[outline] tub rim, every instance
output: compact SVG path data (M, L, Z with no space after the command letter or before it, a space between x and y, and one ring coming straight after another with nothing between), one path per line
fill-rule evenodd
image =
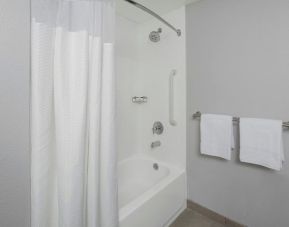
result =
M185 169L181 169L168 163L155 159L146 155L140 154L135 154L123 160L122 160L118 163L118 167L126 162L131 161L136 159L140 159L152 162L157 163L162 166L166 167L169 171L168 175L161 179L161 180L136 198L131 201L124 206L120 208L119 209L119 221L123 220L127 217L135 210L139 208L143 204L154 196L170 184L178 177L184 174L185 174Z

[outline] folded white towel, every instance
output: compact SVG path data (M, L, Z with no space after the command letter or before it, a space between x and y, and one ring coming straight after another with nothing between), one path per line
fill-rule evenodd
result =
M282 134L282 121L276 120L261 119L245 118L240 118L240 161L259 165L276 170L280 170L282 167L282 163L284 160L284 156Z
M220 157L225 159L230 160L232 147L234 147L233 131L232 116L222 115L206 114L202 114L201 119L201 153L203 154Z

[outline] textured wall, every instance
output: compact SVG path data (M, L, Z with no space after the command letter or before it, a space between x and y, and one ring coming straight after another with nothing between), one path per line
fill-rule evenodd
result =
M289 132L284 132L286 162L282 171L276 172L257 166L240 163L238 157L238 151L233 152L233 157L230 162L199 155L199 122L191 119L191 114L198 110L211 113L225 113L234 115L289 120L288 90L289 84L289 2L285 0L217 0L203 0L187 7L187 61L188 79L187 83L188 117L187 139L189 195L190 199L233 219L251 227L289 227L289 193Z

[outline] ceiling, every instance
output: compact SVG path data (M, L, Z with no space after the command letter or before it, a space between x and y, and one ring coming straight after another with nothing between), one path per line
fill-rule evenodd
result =
M200 1L198 0L134 0L137 2L143 5L157 13L161 15L166 13L172 10L180 7L183 5L193 2ZM153 17L152 16L146 13L127 2L123 0L116 0L117 7L117 12L121 15L129 19L139 23L149 20Z

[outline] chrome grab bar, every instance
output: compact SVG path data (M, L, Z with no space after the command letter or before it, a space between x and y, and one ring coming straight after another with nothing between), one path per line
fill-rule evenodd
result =
M175 119L174 118L174 78L177 72L175 69L171 71L169 78L169 121L172 126L176 126L177 123Z

